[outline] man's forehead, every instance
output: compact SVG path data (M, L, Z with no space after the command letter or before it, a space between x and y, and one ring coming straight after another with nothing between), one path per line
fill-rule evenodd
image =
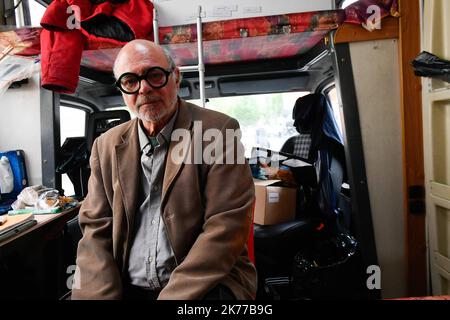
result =
M150 52L151 50L151 48L147 45L142 44L144 43L137 43L133 45L134 46L130 48L130 51L134 51L139 54L146 54ZM156 51L154 48L153 51Z
M117 66L117 72L120 74L127 72L136 72L143 71L149 68L158 66L160 67L167 68L168 66L167 58L162 54L154 50L151 51L142 49L131 52L128 52L123 55L119 57L119 62Z

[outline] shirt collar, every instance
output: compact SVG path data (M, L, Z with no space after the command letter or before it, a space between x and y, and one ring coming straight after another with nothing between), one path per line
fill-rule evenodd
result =
M142 123L139 119L138 124L138 131L139 141L141 152L150 144L153 139L153 147L161 146L171 141L171 137L176 118L177 118L179 107L178 105L174 114L169 121L164 127L157 135L155 140L148 136L145 131L142 127Z

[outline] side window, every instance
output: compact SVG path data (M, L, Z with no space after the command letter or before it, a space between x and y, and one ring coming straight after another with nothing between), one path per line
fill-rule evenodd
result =
M61 146L67 138L72 137L84 137L85 135L86 115L86 111L70 107L66 107L60 106L60 124Z
M343 9L349 6L357 1L358 0L344 0L341 6L342 10Z
M344 127L342 111L338 101L337 92L336 86L328 92L328 98L332 106L335 119L340 130L341 135L344 136L344 132L343 127Z
M31 23L32 26L40 26L40 21L46 9L47 8L40 3L39 4L36 0L32 0L28 2L29 4Z
M87 114L85 110L68 107L60 106L60 126L61 146L63 146L66 142L66 146L71 145L77 143L76 138L85 138L85 132L86 118ZM75 194L74 187L67 174L62 174L62 187L64 191L65 195L70 196Z

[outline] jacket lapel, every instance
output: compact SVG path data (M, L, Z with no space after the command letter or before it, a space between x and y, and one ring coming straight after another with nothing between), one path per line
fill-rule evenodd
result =
M169 147L166 159L165 174L164 174L162 194L161 212L165 212L163 210L167 199L166 199L171 187L175 181L184 164L186 159L190 154L189 150L192 138L191 130L192 124L192 109L189 104L179 99L180 103L179 108L179 113L174 126L173 132L178 129L185 130L189 135L189 139L184 138L180 141L171 141ZM174 161L173 153L181 149L183 153L182 159Z
M138 121L136 118L131 124L129 128L122 136L122 143L117 145L116 146L117 168L121 192L123 201L124 201L125 211L129 225L132 229L134 222L134 218L137 207L139 193L140 165L140 153L137 127Z

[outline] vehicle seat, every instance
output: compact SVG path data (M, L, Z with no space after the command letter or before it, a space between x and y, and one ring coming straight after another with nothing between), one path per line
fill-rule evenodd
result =
M255 225L254 230L256 264L259 276L259 298L268 298L263 290L264 284L272 278L290 277L295 254L311 244L324 224L331 224L334 228L338 206L338 202L341 186L346 175L345 170L345 160L343 143L330 106L323 94L311 94L297 100L293 113L296 129L302 134L311 134L311 140L308 161L313 162L314 167L296 169L292 170L298 184L304 188L308 188L312 203L307 206L309 212L305 212L294 221L282 224L265 226ZM311 171L307 174L304 170L315 171L311 179Z
M296 102L293 112L294 125L299 133L311 135L311 141L308 159L315 164L318 179L319 193L318 191L320 209L325 218L333 214L337 207L337 200L340 193L342 184L346 176L345 156L343 140L335 120L332 109L326 98L323 94L312 94L299 98Z
M88 124L86 128L87 147L89 152L89 154L95 139L110 129L131 119L129 112L125 110L117 110L113 111L108 111L96 112L89 115Z
M68 137L61 148L60 155L61 160L56 170L57 173L62 174L66 173L74 186L75 197L82 199L87 195L88 189L88 180L90 175L89 160L90 153L94 140L99 136L111 128L115 126L130 120L130 115L128 111L124 110L119 110L115 111L109 111L95 112L90 114L88 119L84 137Z

